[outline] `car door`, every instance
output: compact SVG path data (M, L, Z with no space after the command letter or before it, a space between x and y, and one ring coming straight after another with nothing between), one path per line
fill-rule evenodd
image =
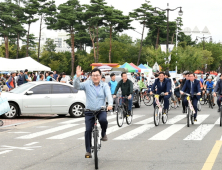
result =
M29 90L29 91L33 91L33 94L30 95L24 94L23 99L23 113L51 113L51 84L40 84L42 85L38 85Z
M70 107L74 100L75 96L70 86L65 85L61 84L53 84L52 87L52 91L51 104L52 112L55 113L68 113Z

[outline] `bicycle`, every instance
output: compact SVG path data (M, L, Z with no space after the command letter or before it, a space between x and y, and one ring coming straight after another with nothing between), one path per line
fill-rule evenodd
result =
M213 110L213 96L212 92L213 88L207 88L209 89L209 93L208 98L209 108L212 108Z
M1 119L0 121L0 126L3 126L4 124L4 123Z
M165 94L163 93L159 94L161 95L155 94L154 96L156 104L156 105L154 109L154 122L155 126L158 126L161 118L162 118L163 125L164 124L166 123L168 118L168 114L166 110L166 113L163 113L163 107L164 109L163 103L164 105L164 99L162 98L160 103L159 101L159 97L161 96L165 96Z
M191 95L187 93L184 93L182 94L187 96L188 106L187 108L186 106L187 114L187 127L191 126L190 125L190 120L193 125L194 123L194 117L195 111L192 104L190 96L191 96ZM193 94L196 95L198 94Z
M94 111L87 109L85 109L85 111L90 112L92 112L95 118L95 121L94 126L92 132L92 140L91 153L94 153L94 159L95 165L95 169L98 169L98 152L101 148L101 142L100 131L97 125L98 123L98 117L97 119L98 114L102 111L106 111L106 107L104 106L102 106L100 110ZM86 156L86 158L91 158L90 156Z
M150 96L150 93L147 93L147 89L148 90L147 88L143 93L142 91L142 96L144 104L147 106L151 106L153 103L154 99L151 94Z
M207 104L208 101L207 98L206 90L201 90L206 92L203 94L205 95L201 95L200 102L201 105Z
M131 115L128 115L128 96L124 96L126 97L119 97L121 98L118 98L122 100L122 104L118 106L117 111L117 118L116 116L117 121L117 125L120 127L122 127L124 120L126 117L126 122L129 126L132 122L133 116L133 109L131 109Z

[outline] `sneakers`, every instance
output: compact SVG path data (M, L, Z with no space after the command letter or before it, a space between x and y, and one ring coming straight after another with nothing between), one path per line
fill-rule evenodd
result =
M131 110L128 110L128 115L131 116Z
M106 135L100 139L102 140L100 141L107 141L108 139L107 135Z
M198 119L194 118L194 121L197 122L197 120Z
M87 152L86 151L85 158L92 158L92 157L91 153Z

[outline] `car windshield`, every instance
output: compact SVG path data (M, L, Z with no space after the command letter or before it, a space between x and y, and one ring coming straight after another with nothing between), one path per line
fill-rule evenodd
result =
M27 83L25 84L24 84L20 86L19 87L14 89L9 92L9 93L13 93L18 94L22 93L28 89L36 85L32 83Z

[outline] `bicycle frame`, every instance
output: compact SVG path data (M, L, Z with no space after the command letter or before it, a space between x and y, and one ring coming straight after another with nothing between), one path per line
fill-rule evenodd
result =
M162 103L163 99L162 99L160 104L159 99L160 95L157 95L156 93L155 97L155 101L158 107L159 107L159 111L162 115Z

